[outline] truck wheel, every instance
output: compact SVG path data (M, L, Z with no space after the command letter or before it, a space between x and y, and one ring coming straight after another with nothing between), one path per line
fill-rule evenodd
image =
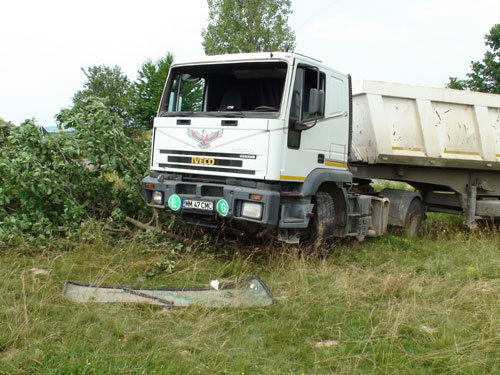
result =
M311 243L314 247L316 252L326 253L325 246L333 236L335 228L335 214L333 198L329 193L323 192L317 192L315 198L315 205L313 211L313 216L311 221L310 234Z
M421 230L424 217L422 204L420 199L414 199L409 206L408 211L406 217L404 230L407 237L414 237L418 235Z

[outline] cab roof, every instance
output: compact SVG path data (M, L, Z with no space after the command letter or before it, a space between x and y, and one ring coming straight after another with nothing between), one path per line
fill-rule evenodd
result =
M290 63L294 61L295 57L301 60L309 60L311 64L317 65L322 62L297 53L283 52L261 52L257 53L244 53L206 56L191 58L187 58L175 59L172 66L183 65L193 65L207 63L221 63L238 62L261 61L285 61Z

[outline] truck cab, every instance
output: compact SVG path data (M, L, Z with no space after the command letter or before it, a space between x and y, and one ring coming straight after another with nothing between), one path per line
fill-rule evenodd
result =
M215 227L222 223L254 233L278 229L280 238L289 242L297 242L311 231L328 236L364 235L368 230L368 220L359 220L369 212L366 207L363 212L353 212L365 206L360 198L349 197L348 191L352 178L347 165L350 148L351 124L351 106L350 77L325 66L319 61L294 53L257 53L206 57L202 59L174 63L171 67L154 124L149 176L142 181L147 205L173 210L190 224ZM350 203L352 199L359 201L357 206Z

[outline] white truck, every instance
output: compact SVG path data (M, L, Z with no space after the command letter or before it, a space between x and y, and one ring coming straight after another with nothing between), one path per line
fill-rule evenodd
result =
M295 243L303 239L322 240L332 237L353 237L378 236L385 233L388 225L405 228L411 233L418 232L426 211L464 214L468 226L474 226L477 218L500 218L500 96L496 95L369 81L351 83L350 76L329 68L317 60L294 53L255 53L205 57L199 60L174 63L169 73L153 129L150 173L142 182L147 205L173 210L189 224L212 227L223 226L255 237L277 231L279 240ZM414 191L386 189L375 194L371 184L374 178L405 182L414 187Z

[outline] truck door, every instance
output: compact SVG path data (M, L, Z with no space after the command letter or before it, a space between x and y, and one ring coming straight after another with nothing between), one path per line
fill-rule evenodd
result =
M311 171L318 168L338 169L347 170L348 134L349 130L348 115L348 87L347 76L333 71L328 71L308 65L298 64L296 68L290 100L289 122L287 131L280 180L303 181Z

